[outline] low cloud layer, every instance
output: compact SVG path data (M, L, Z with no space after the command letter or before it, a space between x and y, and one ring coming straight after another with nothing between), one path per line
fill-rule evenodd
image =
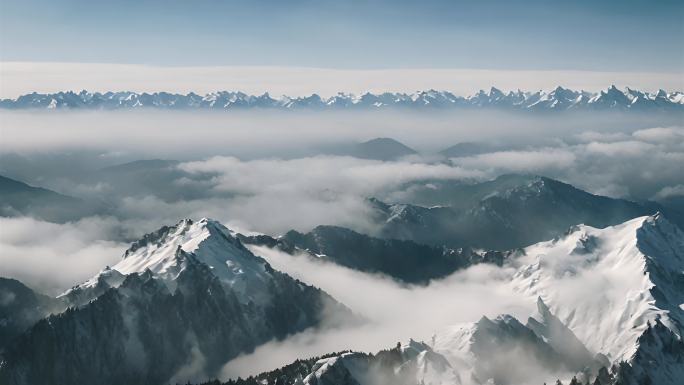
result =
M65 289L86 280L106 266L115 264L121 257L122 251L126 248L125 244L110 241L117 225L113 219L91 218L68 224L56 224L28 218L0 218L0 275L17 279L46 294L56 295Z
M506 151L494 152L471 157L452 159L454 165L470 170L476 170L484 173L497 174L512 172L535 173L556 178L594 193L614 197L640 200L657 199L665 194L676 194L679 186L684 179L681 169L684 159L684 127L657 127L638 130L631 133L613 133L606 135L593 132L580 133L573 138L561 142L556 146L524 151Z
M1 135L0 154L15 153L31 156L90 152L99 156L99 162L120 163L130 160L158 158L185 160L205 159L217 155L236 156L242 159L267 158L290 158L319 153L322 148L333 148L337 145L383 137L393 138L425 154L432 154L461 142L493 142L500 145L514 147L547 145L586 132L593 132L608 136L655 127L681 126L681 114L648 114L611 112L574 114L570 113L548 114L509 113L492 111L439 111L414 112L393 110L379 111L307 111L80 111L16 111L0 110Z
M33 230L26 219L2 219L3 254L0 263L4 275L16 276L51 292L71 286L94 273L122 253L128 243L149 232L184 218L213 217L235 230L280 234L291 229L307 231L319 224L340 225L373 234L374 225L366 197L410 203L409 184L430 180L484 181L506 173L532 173L552 177L594 193L639 200L670 200L683 198L684 131L678 115L600 114L538 116L515 114L442 113L418 114L383 111L372 113L233 113L133 112L34 113L2 111L1 115L0 174L100 204L103 212L77 222L60 225L37 221ZM330 154L341 146L378 137L392 137L422 153L417 156L386 162ZM488 144L483 153L447 159L437 154L441 150L464 141ZM113 170L101 168L135 160L153 158L174 159L180 161L146 168L136 164ZM33 234L37 243L18 242L13 234ZM50 234L62 234L52 246ZM89 254L92 264L79 258Z
M427 287L402 286L390 278L363 273L328 263L314 261L303 256L292 256L266 247L251 247L253 252L266 258L273 267L312 285L322 288L332 296L369 320L367 325L321 331L310 331L298 334L281 342L272 342L258 348L254 353L237 358L226 365L222 374L224 378L243 377L282 366L300 358L349 349L374 353L379 350L395 346L399 339L412 338L429 342L433 334L439 331L447 325L476 321L483 315L494 317L502 313L508 313L525 320L534 310L534 301L512 293L506 282L514 270L488 265L479 265L456 273L442 280L433 282Z
M407 162L385 162L345 157L320 156L289 160L268 159L264 160L244 161L231 157L216 157L203 161L183 163L178 167L192 174L210 174L213 191L234 194L234 197L226 201L226 211L234 221L239 221L252 230L277 233L291 229L308 230L319 224L334 224L357 228L366 232L372 232L371 212L365 199L390 190L404 183L427 178L436 179L465 179L482 178L485 174L443 164L431 164ZM268 219L260 223L254 222L256 218Z

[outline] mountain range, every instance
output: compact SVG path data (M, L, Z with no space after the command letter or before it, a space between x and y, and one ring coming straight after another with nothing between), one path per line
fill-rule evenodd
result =
M628 219L660 212L677 225L684 226L684 215L678 207L654 202L637 202L592 194L565 183L546 177L531 175L507 174L485 182L438 180L421 180L408 183L400 188L408 193L401 195L408 203L387 202L374 198L367 199L371 220L377 230L372 234L361 234L351 229L322 225L306 233L292 231L277 240L344 263L362 262L354 266L389 275L404 281L417 283L450 274L456 266L467 266L479 259L484 250L514 250L533 243L559 236L570 226L581 223L597 227L604 227L621 223ZM83 180L94 182L110 181L112 191L99 194L104 198L125 193L129 196L143 197L156 194L166 201L173 202L180 199L202 199L210 197L202 183L172 183L176 179L192 176L175 167L175 161L152 160L129 163L99 170ZM77 219L94 213L115 212L110 204L99 202L95 204L0 176L1 213L5 216L31 215L46 220L60 222ZM389 257L402 254L402 264L391 264L397 270L389 272L385 263ZM417 250L426 258L420 261L407 257ZM350 238L357 247L348 247Z
M684 232L659 214L636 218L619 225L601 229L583 225L573 227L562 237L529 246L517 257L506 262L516 270L509 283L510 290L536 302L537 310L524 323L507 314L449 326L437 332L428 343L409 339L407 343L373 354L354 352L333 353L309 360L299 360L282 368L245 379L231 380L224 384L350 385L385 384L457 384L461 385L543 383L557 377L572 385L588 383L598 385L677 384L684 376L684 344L681 338L684 327L684 310L680 304L684 301ZM578 288L585 288L585 293L578 295Z
M605 385L674 384L684 376L684 311L679 304L684 303L684 232L660 214L632 219L618 225L600 229L584 225L573 226L561 237L531 245L502 263L512 271L505 287L537 306L525 323L508 313L442 328L427 342L414 341L408 336L396 336L407 342L374 354L355 352L331 353L317 360L300 360L278 370L245 380L229 380L228 384L376 385L381 384L506 384L535 383L557 378ZM119 263L51 300L34 293L14 280L0 280L2 325L7 325L30 308L53 315L29 316L36 323L2 331L16 333L1 352L0 381L8 384L113 383L154 384L183 382L201 372L211 377L223 363L274 338L279 339L308 328L335 327L322 323L321 312L337 312L333 319L363 321L324 292L272 269L266 261L248 251L236 235L216 221L204 219L197 221L186 220L151 233L131 245ZM23 298L19 308L14 301Z
M652 202L641 203L591 194L565 183L549 178L531 175L511 175L501 176L493 180L479 183L465 183L450 181L427 181L412 183L406 188L412 192L407 198L412 204L387 203L371 198L370 203L374 207L376 223L379 227L378 234L381 238L412 240L419 243L456 248L463 247L485 248L504 250L517 248L561 235L569 226L582 223L597 227L603 227L617 224L634 217L664 212L669 219L680 226L684 225L684 218L681 213Z
M415 341L411 335L396 335L397 340L406 342L372 354L349 351L326 354L318 359L303 359L253 378L229 380L228 384L297 385L461 384L465 385L539 383L563 379L603 385L676 384L684 375L684 236L681 213L658 204L601 197L549 178L530 175L504 175L490 181L474 183L433 180L416 181L406 186L411 203L388 203L371 197L367 200L377 231L367 234L337 226L320 225L307 232L290 231L280 236L237 234L213 219L184 220L145 235L130 245L119 262L55 297L40 294L15 279L0 278L0 384L163 384L219 377L224 364L269 342L282 340L299 332L357 325L367 321L324 291L275 269L251 245L273 248L324 263L333 263L361 272L386 275L408 286L425 285L477 264L486 264L505 275L505 290L536 306L537 311L523 318L509 314L489 315L438 330L430 341ZM35 211L11 208L12 201L20 208L60 207L79 200L5 178L0 191L7 208L2 215L37 215ZM122 183L159 179L163 182L177 176L174 161L146 161L111 167L97 171Z
M305 97L293 97L285 96L274 98L267 93L258 96L237 92L223 91L200 95L195 93L181 94L162 92L149 93L123 92L94 92L82 91L78 93L71 91L44 94L36 93L26 94L13 99L0 100L0 108L13 109L37 108L44 109L126 109L149 108L172 109L211 109L226 110L255 108L292 110L347 109L417 108L468 109L494 108L509 110L548 111L575 110L598 110L681 111L684 107L684 94L680 91L667 92L663 90L653 93L628 88L621 90L613 86L599 92L576 91L559 86L551 91L524 92L519 90L505 93L493 87L487 92L483 90L466 97L455 95L451 92L431 90L412 93L368 93L357 95L340 93L327 99L316 94Z
M410 204L388 204L374 198L368 199L375 212L377 231L374 235L363 234L348 228L320 225L305 233L292 230L278 237L238 235L244 243L278 248L292 255L304 254L315 260L331 262L365 272L383 274L404 283L424 284L475 264L486 263L501 265L522 252L522 248L534 243L563 236L568 228L580 223L601 228L622 223L632 218L660 213L681 227L684 223L681 212L650 202L640 203L594 195L553 179L538 176L504 175L491 181L471 184L443 181L429 181L430 187L422 191L414 185L411 189L416 194L411 200L443 204L429 207Z

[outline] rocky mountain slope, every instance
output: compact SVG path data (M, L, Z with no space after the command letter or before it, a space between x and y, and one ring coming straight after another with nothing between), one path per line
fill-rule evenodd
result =
M10 344L14 339L41 319L53 313L58 313L64 310L67 306L63 301L35 292L17 280L0 277L0 357L4 347Z
M409 348L402 347L395 350L397 359L381 372L375 365L378 359L373 356L345 353L321 359L303 375L279 377L278 384L377 384L392 383L431 384L492 384L551 383L560 378L564 383L620 384L678 384L684 375L684 344L682 337L684 314L684 232L661 215L636 218L615 226L599 229L583 225L573 227L563 236L525 248L523 255L507 261L508 266L515 269L509 284L510 290L537 303L537 310L524 324L508 314L492 319L485 317L476 322L453 325L437 332L430 343L409 342ZM401 372L406 364L420 370ZM411 357L418 357L411 365Z
M679 224L684 224L684 218L679 212L672 210L663 211L663 207L653 203L641 203L595 195L576 188L570 185L547 177L518 175L503 175L492 181L470 184L444 182L420 184L411 188L412 194L408 199L412 202L424 203L426 207L413 204L388 204L376 199L370 201L375 209L377 222L381 227L380 234L382 238L411 240L421 243L433 245L445 245L453 248L464 247L487 248L503 250L521 247L558 236L570 226L582 223L597 227L603 227L618 224L635 217L653 214L658 211L665 212L669 219Z
M318 226L306 234L291 230L277 239L266 235L252 236L238 236L246 243L278 248L291 254L304 253L317 260L327 261L364 272L384 274L403 282L414 284L427 284L430 280L444 277L458 270L480 263L490 263L499 265L516 252L507 252L475 250L469 248L455 249L421 244L407 240L385 239L372 237L346 228L335 226Z
M104 270L95 277L63 294L60 298L75 306L62 313L41 320L20 336L5 350L0 368L0 382L10 384L59 384L63 383L138 384L161 384L170 381L212 375L228 360L272 339L279 339L311 327L325 327L323 313L335 315L330 319L339 321L353 319L351 312L321 291L274 270L262 259L251 254L227 229L217 222L205 219L197 222L185 220L147 235L128 249L118 264Z
M557 238L528 246L515 256L502 262L509 279L504 283L510 292L538 306L525 323L507 314L444 327L427 342L412 341L374 354L348 352L331 354L317 360L304 360L276 371L228 384L347 384L362 385L407 384L461 384L465 385L567 382L633 385L648 383L674 385L684 376L684 307L684 232L660 213L604 228L576 225ZM235 234L213 220L185 221L153 232L131 246L120 262L61 295L58 300L36 301L50 305L54 301L72 304L68 310L42 319L14 339L1 354L0 382L11 384L103 383L162 384L216 376L223 363L272 339L279 339L311 327L327 327L320 312L336 312L332 320L354 319L349 310L319 290L272 269L265 260L250 253ZM379 241L336 228L320 230L333 232L335 242L371 245ZM313 233L299 241L326 248L328 240ZM283 247L280 240L261 236L263 243ZM28 308L46 309L45 305L26 303ZM15 292L31 293L10 282ZM396 336L401 341L411 336Z

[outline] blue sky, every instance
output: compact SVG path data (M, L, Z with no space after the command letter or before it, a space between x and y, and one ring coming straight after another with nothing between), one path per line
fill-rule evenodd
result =
M471 68L480 69L681 72L684 67L684 1L485 1L326 1L142 0L0 0L0 53L2 61L122 63L173 66L289 66L354 69L401 68Z

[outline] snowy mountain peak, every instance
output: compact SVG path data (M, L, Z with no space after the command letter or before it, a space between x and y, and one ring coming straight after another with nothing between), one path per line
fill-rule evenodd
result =
M495 87L491 87L489 92L489 96L491 97L498 98L504 97L505 95L502 91Z
M400 350L403 355L410 357L414 357L424 351L433 349L426 343L417 341L413 339L409 339L407 343L401 345Z
M520 265L513 281L514 290L542 300L537 303L542 320L550 310L563 325L567 326L592 353L604 353L612 362L629 361L639 349L638 340L650 324L660 321L676 335L680 337L684 318L684 311L680 306L684 301L683 287L684 277L684 233L661 214L636 218L619 225L600 229L582 225L575 227L563 237L526 247L525 255L517 261Z
M140 240L131 245L120 262L111 267L109 275L120 277L148 272L165 281L172 289L177 278L192 262L200 262L208 266L211 272L224 284L230 286L243 301L258 300L270 277L269 267L264 260L255 256L219 222L208 218L204 218L196 222L190 219L183 219L173 226L165 226L154 232L147 234ZM102 273L79 287L92 286L93 280L99 280Z
M519 321L511 315L504 314L492 319L485 316L473 323L455 325L438 332L434 339L434 351L446 357L450 366L466 384L475 384L492 383L499 384L530 383L530 373L539 373L540 377L534 379L541 383L568 371L575 369L579 366L567 359L565 354L556 350L551 339ZM545 323L537 322L539 331L546 331ZM510 365L502 365L504 362L508 364L513 363L521 368L511 368ZM551 333L545 333L550 337Z
M121 284L125 276L118 271L107 266L94 277L84 283L83 286L88 287L93 287L99 284L107 284L108 286L115 287Z

